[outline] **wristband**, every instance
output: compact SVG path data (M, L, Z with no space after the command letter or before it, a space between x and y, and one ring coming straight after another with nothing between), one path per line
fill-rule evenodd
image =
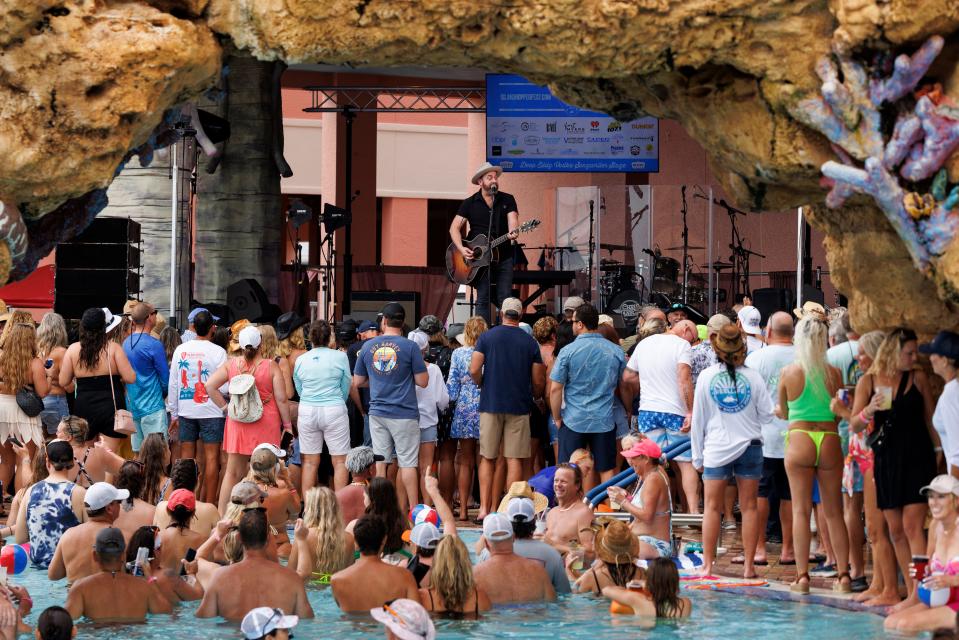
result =
M863 422L867 424L871 422L873 418L867 418L864 413L865 409L863 409L859 414L859 419Z
M290 422L284 422L286 423L282 423L282 430L287 431L291 431L292 429L292 423Z

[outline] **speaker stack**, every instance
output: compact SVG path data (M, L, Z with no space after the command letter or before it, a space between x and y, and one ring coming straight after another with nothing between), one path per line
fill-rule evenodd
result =
M128 299L138 299L140 295L140 255L141 225L130 218L97 217L87 229L73 240L56 245L56 256L54 311L66 318L78 319L88 307L106 307L115 313L119 313Z

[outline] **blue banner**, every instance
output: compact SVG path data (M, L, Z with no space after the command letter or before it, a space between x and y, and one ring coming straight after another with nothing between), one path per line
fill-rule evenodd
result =
M541 172L655 172L659 171L658 120L652 116L624 123L604 114L572 107L553 96L547 88L536 85L517 75L503 74L487 74L487 128L487 158L490 163L501 166L504 171Z

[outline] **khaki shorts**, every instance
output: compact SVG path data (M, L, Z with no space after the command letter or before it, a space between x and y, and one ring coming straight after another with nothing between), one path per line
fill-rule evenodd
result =
M506 458L527 458L531 456L530 437L531 437L529 415L525 415L498 413L480 413L480 455L487 459L497 459L499 455L501 441L503 442L504 454Z

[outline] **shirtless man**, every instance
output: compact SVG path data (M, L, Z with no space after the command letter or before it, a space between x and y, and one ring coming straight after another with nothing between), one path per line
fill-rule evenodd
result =
M547 529L544 540L564 555L569 551L569 541L579 541L579 531L590 526L593 519L593 512L583 501L582 483L584 478L579 467L562 462L557 467L554 477L553 487L557 506L548 512L546 521Z
M516 555L513 550L513 531L511 522L506 515L494 512L483 519L483 533L490 558L474 566L474 577L477 588L487 593L491 602L495 604L552 601L556 599L556 594L550 578L541 562Z
M366 488L371 478L375 476L375 457L372 448L364 446L352 448L346 458L345 465L351 476L351 483L335 492L344 521L348 523L361 517L365 511Z
M281 609L301 618L314 618L314 612L307 598L303 581L293 569L282 566L268 558L265 550L269 532L269 526L264 512L259 509L251 509L244 512L240 519L238 529L244 552L242 561L219 569L214 573L195 616L202 618L220 616L232 622L241 621L247 612L254 608L264 606Z
M660 465L661 449L653 440L647 438L636 442L630 449L622 452L639 479L639 487L630 500L625 490L619 487L610 487L608 494L611 500L620 503L623 510L633 516L631 531L639 538L640 544L639 558L648 559L662 557L669 558L672 553L670 532L671 505L667 479Z
M66 531L57 545L54 556L48 569L48 578L55 581L66 577L70 585L82 578L94 574L100 571L91 550L100 531L111 527L119 515L122 501L129 498L129 491L116 489L113 485L105 482L99 482L90 487L86 492L84 500L87 511L87 521Z
M185 489L195 493L198 480L198 469L196 461L191 458L185 458L176 461L172 467L170 476L171 480L172 490ZM190 525L190 529L206 537L210 535L221 517L216 505L196 500L196 510ZM166 509L168 501L161 501L156 508L153 524L164 530L170 523L171 519Z
M102 528L96 536L93 553L99 572L80 579L69 588L65 606L74 620L84 616L95 622L144 622L147 614L172 613L172 606L155 585L141 578L124 573L125 543L122 532L115 528Z
M352 565L334 574L331 579L331 585L334 598L341 610L345 612L367 612L373 608L382 606L386 602L399 598L407 598L419 602L419 591L412 573L405 568L387 564L380 557L386 537L386 529L381 519L375 516L364 515L354 524L353 535L361 557Z

